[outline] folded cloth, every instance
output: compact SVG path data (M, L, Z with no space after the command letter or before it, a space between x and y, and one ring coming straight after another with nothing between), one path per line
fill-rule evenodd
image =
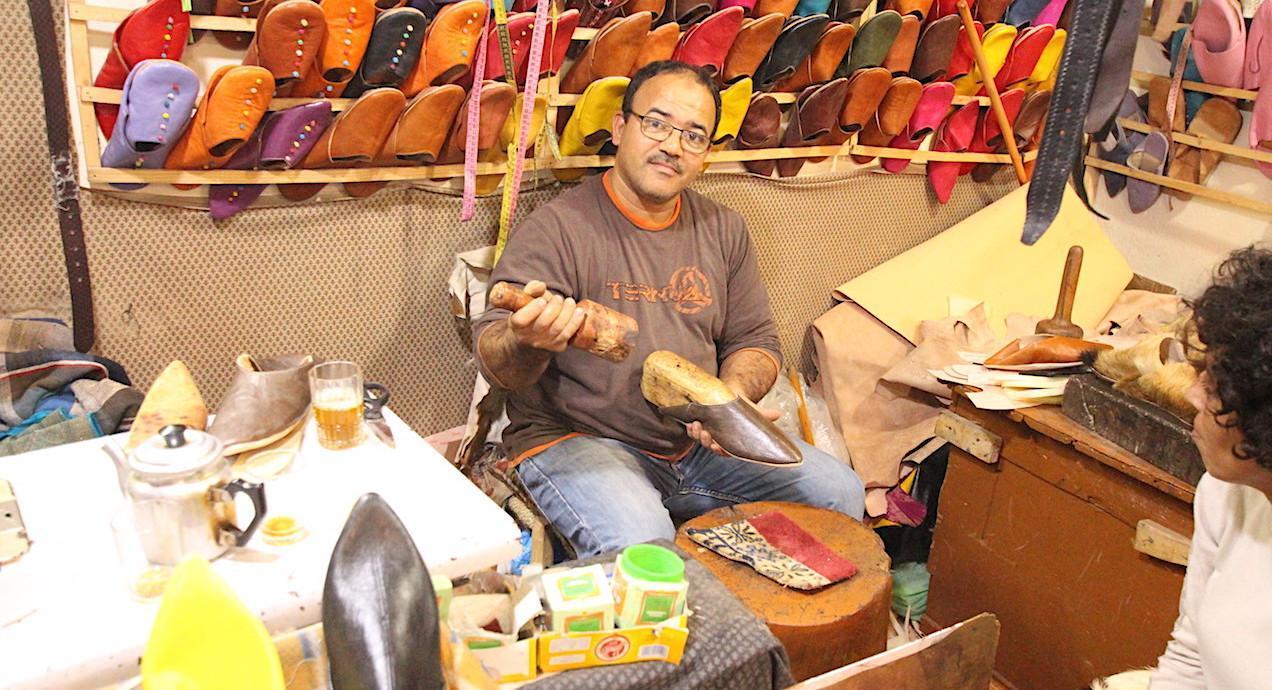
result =
M74 346L71 328L65 322L53 317L32 313L28 315L15 315L10 317L0 318L0 352L12 352L44 348L62 350L73 350Z
M142 394L133 388L123 367L112 360L70 350L70 328L56 318L26 317L0 318L0 439L22 436L25 450L111 433L128 428L142 399ZM53 432L53 428L73 423L72 427ZM22 452L9 445L9 452ZM38 435L42 440L32 440Z
M91 413L83 416L70 417L61 410L55 410L50 414L42 416L39 421L27 427L21 435L0 439L0 457L12 455L101 436L105 433L97 423L96 415Z
M927 505L910 495L902 486L898 485L887 491L886 496L887 508L885 518L904 526L916 527L921 526L927 515Z
M774 511L750 518L705 529L688 528L687 533L692 540L726 558L749 565L759 573L785 586L803 590L815 590L852 577L858 570L854 564L835 553L781 512Z

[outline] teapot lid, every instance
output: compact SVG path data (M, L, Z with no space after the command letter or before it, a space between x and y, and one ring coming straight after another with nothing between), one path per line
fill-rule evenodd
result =
M223 443L215 437L202 431L191 429L184 425L170 425L162 428L158 434L146 440L135 449L129 460L129 464L132 470L142 474L172 476L197 472L214 463L222 461Z

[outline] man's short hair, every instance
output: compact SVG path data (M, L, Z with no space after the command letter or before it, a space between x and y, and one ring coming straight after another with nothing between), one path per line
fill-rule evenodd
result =
M707 68L694 66L684 62L673 60L662 60L647 64L633 75L626 90L622 104L622 111L625 116L632 114L632 103L636 94L644 83L654 77L665 74L683 74L693 79L710 93L715 107L715 120L709 133L713 137L721 117L721 98L719 89L711 73Z

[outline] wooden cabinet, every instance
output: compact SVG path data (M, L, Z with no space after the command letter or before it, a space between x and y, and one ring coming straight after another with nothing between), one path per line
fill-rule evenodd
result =
M929 567L932 576L926 623L935 626L949 625L986 611L998 615L1002 628L995 673L1006 684L1025 690L1086 688L1091 679L1136 667L1151 666L1163 650L1177 614L1184 568L1140 553L1132 546L1138 522L1148 519L1186 536L1191 536L1193 487L1083 429L1050 406L1007 413L979 410L959 396L952 411L1002 439L996 462L989 463L953 447L942 491Z

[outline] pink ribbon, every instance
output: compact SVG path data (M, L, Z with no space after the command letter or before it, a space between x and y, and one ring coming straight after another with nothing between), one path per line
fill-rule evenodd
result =
M465 221L471 220L475 213L476 173L480 119L480 100L485 71L488 31L483 31L476 50L476 61L473 74L473 83L469 97L466 127L464 170L464 186L460 220Z

